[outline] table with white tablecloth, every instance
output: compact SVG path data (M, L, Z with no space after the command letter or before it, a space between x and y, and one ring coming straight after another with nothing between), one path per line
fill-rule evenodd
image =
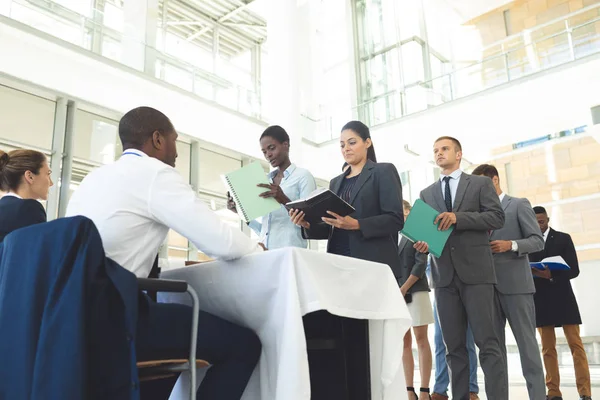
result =
M261 358L243 396L244 400L310 400L309 366L302 316L320 310L344 317L369 320L369 339L372 400L407 399L401 360L404 334L411 325L411 318L392 272L387 265L296 248L287 248L253 254L234 261L217 261L162 272L161 278L185 280L198 292L201 309L253 330L257 333L263 346ZM171 395L171 400L188 398L187 377L183 373ZM160 294L160 301L190 304L186 294Z

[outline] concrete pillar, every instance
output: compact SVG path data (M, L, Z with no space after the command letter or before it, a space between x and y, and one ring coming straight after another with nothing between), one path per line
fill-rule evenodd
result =
M312 64L310 58L310 48L307 46L310 40L309 1L299 2L295 0L271 0L267 20L267 43L268 59L266 65L269 79L264 84L264 94L263 98L264 112L267 119L271 124L281 125L290 135L291 145L290 154L293 162L302 165L301 143L304 118L300 114L306 114L301 105L310 103L308 97L312 92L310 85L310 68Z
M124 31L122 46L122 62L127 65L138 70L143 71L153 76L155 75L156 45L156 40L158 20L158 0L126 0L123 7Z

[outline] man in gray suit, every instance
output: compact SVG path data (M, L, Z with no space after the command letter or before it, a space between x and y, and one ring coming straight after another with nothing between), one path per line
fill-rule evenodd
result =
M452 396L453 400L469 400L469 362L466 340L467 323L470 323L475 341L479 349L480 362L485 376L485 387L488 400L508 400L508 374L495 323L495 276L493 259L489 243L489 231L502 228L505 216L491 180L485 177L466 175L460 169L462 148L458 140L448 136L437 139L434 145L434 158L441 171L440 180L421 192L421 199L440 213L434 222L439 224L437 229L446 230L455 226L440 257L432 257L432 278L438 314L444 340L447 346L447 360L451 376ZM428 248L427 243L417 242L414 247L419 251L426 252Z
M493 253L497 281L496 290L496 322L502 348L506 361L505 332L506 321L508 320L519 350L523 375L526 381L530 400L544 399L546 394L543 368L536 335L536 322L534 298L535 288L529 263L528 254L544 250L544 241L535 214L529 201L523 198L514 198L503 193L499 183L498 171L493 165L483 164L475 169L472 174L491 178L505 213L505 227L492 231L490 244Z

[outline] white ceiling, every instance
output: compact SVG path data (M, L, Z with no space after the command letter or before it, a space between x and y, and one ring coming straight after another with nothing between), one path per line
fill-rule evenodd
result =
M512 0L443 0L461 16L463 22L466 22L512 2Z

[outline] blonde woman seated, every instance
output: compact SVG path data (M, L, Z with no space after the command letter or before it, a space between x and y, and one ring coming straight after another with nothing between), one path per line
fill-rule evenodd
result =
M404 296L413 321L413 331L417 343L421 381L420 395L417 395L413 386L414 378L414 362L412 350L412 336L410 328L404 338L403 365L409 400L431 400L429 385L432 367L432 354L427 334L428 326L434 322L432 306L429 295L429 287L426 275L427 255L416 251L412 242L401 236L398 249L401 262L401 274L398 280L403 297ZM411 204L404 200L403 204L405 221L410 212Z

